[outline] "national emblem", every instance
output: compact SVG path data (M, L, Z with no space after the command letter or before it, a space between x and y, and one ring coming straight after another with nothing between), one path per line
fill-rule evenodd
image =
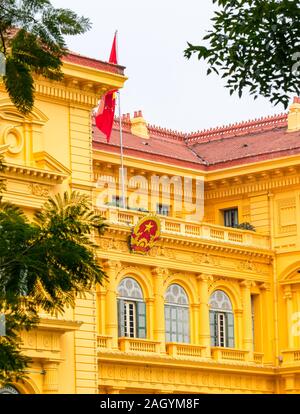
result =
M149 252L154 245L160 238L160 222L158 218L154 216L148 216L141 219L138 223L133 229L130 239L130 245L131 251L141 254L145 254Z

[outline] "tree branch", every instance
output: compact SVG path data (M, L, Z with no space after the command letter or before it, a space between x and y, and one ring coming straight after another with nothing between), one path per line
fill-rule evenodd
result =
M6 57L6 51L7 51L6 49L5 40L2 30L0 30L0 36L2 43L3 49L3 53Z

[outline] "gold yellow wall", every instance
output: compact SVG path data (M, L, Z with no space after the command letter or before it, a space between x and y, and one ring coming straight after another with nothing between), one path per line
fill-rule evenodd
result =
M36 78L36 97L34 109L31 114L25 117L18 113L4 91L3 85L0 84L0 151L4 154L7 167L5 178L7 190L3 197L24 208L29 217L52 195L67 190L78 190L91 196L92 182L92 150L91 111L96 105L102 94L108 90L121 87L127 78L123 76L66 63L63 68L65 75L64 81L59 83ZM42 322L37 330L24 334L24 352L32 358L33 362L29 370L29 380L15 386L22 392L33 393L98 393L96 342L96 292L87 292L85 299L78 299L75 309L67 309L64 315L57 320L49 315L42 315Z
M299 245L300 157L296 156L209 172L200 172L127 157L125 163L131 174L141 174L148 178L154 173L161 175L202 177L205 181L205 216L203 222L189 223L183 213L160 218L162 226L161 240L147 256L133 255L127 247L131 226L137 223L144 213L97 206L99 191L95 185L102 172L116 177L120 160L118 155L92 150L91 111L102 93L109 88L121 87L126 78L66 64L65 69L66 77L64 83L52 83L38 78L35 108L30 118L21 117L7 98L2 87L0 94L0 148L8 165L6 198L23 207L30 217L50 195L66 189L76 189L88 194L110 224L107 233L98 240L98 257L110 278L104 285L78 299L74 310L68 309L63 317L56 319L44 314L37 330L24 334L24 352L33 358L29 373L29 380L16 385L20 392L35 393L122 393L130 392L261 393L300 392L300 340L293 328L293 318L300 308ZM126 276L134 277L142 287L147 309L147 340L118 338L117 302L117 285ZM164 296L170 283L178 283L186 290L189 300L191 344L165 343ZM223 289L232 301L235 320L235 349L211 348L208 318L209 297L217 289ZM257 232L224 228L220 210L238 206L240 221L253 223ZM252 336L251 295L255 298L255 341Z

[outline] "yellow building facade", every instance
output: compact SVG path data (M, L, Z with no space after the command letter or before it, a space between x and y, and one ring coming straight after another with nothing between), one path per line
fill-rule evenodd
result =
M121 208L119 128L117 121L109 144L94 127L91 114L101 96L107 91L122 88L126 80L122 67L71 54L64 60L65 79L61 82L51 82L41 78L36 78L36 100L33 112L27 118L18 113L0 84L0 150L7 166L5 198L18 205L30 216L52 195L67 190L77 190L89 195L95 208L101 212L108 225L106 233L96 240L98 246L97 255L108 277L105 283L76 301L76 309L66 309L64 316L57 318L42 314L38 329L23 334L23 352L32 358L27 380L14 386L19 393L110 393L300 393L300 226L300 101L296 98L288 114L192 134L183 134L147 125L140 110L132 117L125 115L122 120L124 139L124 161L126 168L126 208ZM130 249L129 240L133 227L150 214L158 218L161 226L160 239L146 255L135 254ZM205 217L192 218L188 210L195 201L196 182L203 191ZM192 198L182 207L184 177L191 182ZM255 231L242 228L237 228L240 223L251 223ZM164 198L162 189L165 184L169 190L169 198ZM149 198L149 187L154 190Z

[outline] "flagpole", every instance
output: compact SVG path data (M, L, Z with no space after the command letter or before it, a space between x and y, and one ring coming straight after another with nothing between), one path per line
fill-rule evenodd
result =
M124 167L124 160L123 141L122 121L121 114L121 106L120 91L117 92L118 96L119 118L119 125L120 139L120 143L121 163L121 178L122 198L122 208L126 209L125 194L125 186Z
M122 201L121 205L124 210L126 208L125 191L124 160L123 139L122 120L121 103L121 99L120 92L118 89L117 93L118 97L119 120L119 124L120 144L121 166L121 185L122 197ZM116 44L117 62L119 61L118 58L119 53L118 52L118 32L116 29Z

